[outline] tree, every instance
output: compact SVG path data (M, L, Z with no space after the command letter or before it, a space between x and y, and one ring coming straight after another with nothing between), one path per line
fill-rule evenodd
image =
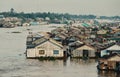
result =
M10 13L14 13L14 9L12 7L10 10Z

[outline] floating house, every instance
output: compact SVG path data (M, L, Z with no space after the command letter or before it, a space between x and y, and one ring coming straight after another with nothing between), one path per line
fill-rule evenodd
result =
M101 56L108 55L115 53L116 53L120 54L120 46L116 44L114 45L113 45L101 51Z
M59 43L52 39L49 39L42 37L38 39L33 41L33 40L27 42L28 46L27 44L26 56L27 58L31 58L46 57L53 57L60 58L64 57L64 53L63 46Z
M90 58L95 58L96 54L95 56L96 49L93 47L88 45L84 45L82 46L81 46L78 48L72 51L72 57L81 57L79 58L83 57Z
M98 67L97 65L98 70L104 70L111 71L115 71L120 72L120 54L117 54L115 53L113 54L100 59L98 62Z

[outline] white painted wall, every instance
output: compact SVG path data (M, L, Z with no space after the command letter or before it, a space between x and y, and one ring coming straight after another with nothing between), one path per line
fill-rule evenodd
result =
M30 58L37 56L35 54L35 49L27 49L27 57Z
M50 56L59 57L63 57L63 48L61 48L58 46L57 46L54 44L48 41L40 45L35 48L36 50L36 57L45 56ZM39 50L45 50L45 54L41 55L39 54ZM53 50L59 50L59 54L53 54Z

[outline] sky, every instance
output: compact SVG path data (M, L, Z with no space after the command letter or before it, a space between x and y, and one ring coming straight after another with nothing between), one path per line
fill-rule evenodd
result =
M17 12L47 12L62 13L66 13L75 14L79 15L92 14L100 16L104 15L105 16L114 16L119 15L120 17L120 0L0 0L0 12L9 11L12 7Z

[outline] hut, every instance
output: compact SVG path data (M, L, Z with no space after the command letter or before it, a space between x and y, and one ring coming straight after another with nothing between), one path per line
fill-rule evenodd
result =
M28 58L32 58L47 57L51 57L60 58L64 57L64 53L63 46L59 43L52 39L47 39L43 37L42 37L38 39L29 43L29 45L27 45L26 56Z
M119 71L120 73L120 54L117 54L115 53L113 54L100 59L98 62L98 64L97 68L100 70L114 71Z
M120 53L120 46L116 44L114 45L113 45L101 51L101 56L108 55L115 53Z
M85 45L81 46L76 49L72 51L72 57L80 57L81 58L82 57L95 58L96 54L95 56L96 49L93 47L88 45Z

